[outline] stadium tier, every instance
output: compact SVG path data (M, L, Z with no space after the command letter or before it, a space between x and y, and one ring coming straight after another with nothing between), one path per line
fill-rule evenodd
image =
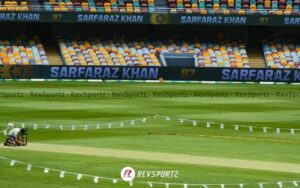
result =
M66 39L60 37L58 40L61 53L65 64L70 65L97 65L128 66L161 66L159 59L160 52L185 53L192 53L197 55L197 67L204 67L250 67L246 50L245 45L235 42L204 43L202 42L179 42L172 39L168 40L149 40L145 39L137 40L126 40L122 39L118 40L109 40L93 39L85 40L79 37Z
M0 11L29 11L28 2L27 0L21 0L23 1L17 0L19 1L10 0L6 0L4 1L0 1Z
M190 13L213 14L219 13L224 14L241 14L239 15L248 14L275 14L279 15L288 14L288 15L292 14L299 15L300 0L168 0L169 7L171 13Z
M233 42L231 42L227 41L229 42L209 43L197 43L194 45L194 49L197 54L198 60L198 66L201 67L228 67L249 68L250 66L245 45L241 43Z
M166 0L168 5L165 5L164 0L156 0L159 7L155 6L155 0L41 0L40 3L26 0L12 1L6 0L1 2L0 11L29 11L29 7L28 4L35 4L31 7L38 7L42 6L44 10L57 12L64 11L89 12L96 13L115 13L119 12L124 13L154 13L158 10L165 12L176 13L188 13L211 14L237 14L241 15L248 14L260 14L267 15L265 14L288 15L299 15L300 0Z
M139 66L160 66L159 60L155 54L158 50L154 46L150 45L146 46L146 43L140 42L128 42L122 39L117 41L109 40L91 39L93 40L84 40L78 37L75 39L67 39L59 38L58 40L61 53L65 64L70 65L110 65Z
M38 36L36 36L31 39L27 39L24 37L18 37L11 39L1 39L0 42L0 65L5 64L16 65L47 65L49 64L45 51L41 42Z
M300 44L294 44L290 42L277 42L273 41L275 42L264 42L263 47L264 55L267 67L270 68L300 68Z
M288 15L299 15L300 0L167 0L167 3L163 2L166 0L156 0L159 7L155 7L155 0L41 0L40 3L33 1L24 0L14 1L4 0L6 1L1 1L0 11L29 11L29 8L28 4L32 4L32 10L36 10L36 8L42 8L47 11L52 11L56 12L67 11L85 12L100 13L154 13L159 10L159 12L182 13L216 14L237 14L241 15L248 14L260 14L267 15L265 14Z
M102 12L109 13L113 12L134 13L142 13L155 12L155 5L154 0L42 0L42 3L47 11L70 11L83 12L81 11L88 12Z

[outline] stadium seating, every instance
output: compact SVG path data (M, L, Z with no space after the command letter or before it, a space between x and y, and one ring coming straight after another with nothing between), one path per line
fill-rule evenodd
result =
M81 38L71 39L64 40L62 37L58 39L60 49L64 60L65 64L70 65L95 65L130 66L159 66L160 64L155 54L156 51L153 46L149 46L141 45L137 42L127 42L121 39L117 41L96 39L90 40L82 40Z
M17 37L13 39L7 40L9 39L0 39L0 65L4 64L15 65L48 65L49 63L47 59L46 54L40 40L38 36L36 36L32 38L34 39L27 39L24 37Z
M249 68L250 66L248 56L247 54L245 45L241 43L226 41L228 42L210 43L195 44L195 51L197 54L198 59L199 67L230 67L245 68Z
M65 39L61 37L58 40L61 53L65 64L70 65L101 65L124 66L160 66L159 55L161 52L190 53L196 54L199 67L249 67L248 57L246 52L245 45L229 41L217 43L179 42L171 39L169 40L150 40L146 39L130 40L118 39L120 40L83 39L78 37Z
M45 10L50 11L70 11L83 12L81 11L88 12L97 12L101 13L102 12L109 13L113 12L134 13L142 13L155 12L155 5L154 0L42 0L42 4L45 6Z
M18 0L19 1L13 0L6 0L4 1L0 1L0 11L29 11L28 2L27 0L20 0L22 1Z
M282 14L288 15L292 14L299 15L300 0L168 0L169 7L171 13L190 13L213 14L219 13L226 14L271 14L284 15Z
M269 42L264 41L263 48L266 65L269 68L300 68L300 44L294 44L290 42L279 42L275 41Z

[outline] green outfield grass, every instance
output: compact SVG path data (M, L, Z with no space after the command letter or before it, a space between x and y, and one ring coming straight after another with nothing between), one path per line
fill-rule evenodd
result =
M23 122L29 126L29 143L42 143L142 151L153 152L159 152L197 156L217 157L272 162L283 162L293 164L300 164L300 131L296 131L296 135L291 135L289 130L282 130L278 135L274 129L264 134L261 127L300 128L300 97L278 96L279 94L299 91L299 86L277 85L235 85L225 84L221 85L173 84L108 83L65 83L0 83L0 92L19 93L24 93L24 96L0 97L0 130L4 129L8 121ZM140 178L134 180L189 183L217 183L264 182L286 180L300 180L300 174L292 173L199 165L194 165L153 161L133 160L121 158L77 155L58 153L31 151L11 150L0 148L0 156L18 160L37 165L69 171L115 178L120 178L120 172L123 167L130 166L136 170L179 170L179 178L168 179L162 178ZM114 184L110 181L104 180L95 185L90 177L78 181L74 175L68 175L63 179L59 178L59 174L55 171L44 175L41 169L33 168L31 172L26 172L26 167L18 164L14 167L9 167L9 161L0 160L0 187L48 187L130 187L127 183L121 182ZM118 124L113 124L113 129L108 129L106 125L97 130L93 129L99 123L108 123L141 118L147 116L151 117L144 123L137 121L133 127L126 123L124 128L120 128ZM36 97L30 96L30 92L41 93L64 93L65 97ZM95 97L71 97L72 92L103 93ZM246 128L241 128L237 132L232 125L236 124L257 126L252 133ZM130 98L123 96L112 96L113 91L119 94L126 92L139 94L138 97ZM191 122L186 121L182 124L174 118L185 118L200 121L195 128ZM249 92L264 93L264 96L254 97L242 96L236 92L247 94ZM82 127L77 126L75 131L70 130L72 124L79 125L89 125L89 129L85 132ZM209 93L218 93L219 97L202 97L198 95ZM152 118L157 114L170 116L171 120L167 121L163 118ZM209 128L205 127L207 121L217 122ZM149 187L148 185L136 183L133 187ZM32 122L39 125L37 130L32 129ZM168 93L177 95L177 97L161 96ZM221 130L218 123L225 123L225 129ZM43 128L44 124L50 124L49 130ZM59 125L64 125L64 131L59 131ZM291 184L285 184L284 187L295 187ZM265 187L279 187L276 185L266 185ZM257 184L244 187L258 187ZM163 185L156 185L153 187L166 187ZM4 140L4 136L0 135L0 139ZM260 139L270 139L265 141Z

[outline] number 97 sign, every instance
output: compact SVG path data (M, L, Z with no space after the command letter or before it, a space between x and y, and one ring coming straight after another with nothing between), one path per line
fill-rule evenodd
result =
M194 77L195 73L195 69L182 69L181 72L181 79L192 79Z

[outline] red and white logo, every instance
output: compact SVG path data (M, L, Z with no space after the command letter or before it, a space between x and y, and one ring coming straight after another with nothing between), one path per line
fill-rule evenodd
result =
M129 167L124 167L121 171L121 178L125 181L132 181L135 177L135 172L133 168Z

